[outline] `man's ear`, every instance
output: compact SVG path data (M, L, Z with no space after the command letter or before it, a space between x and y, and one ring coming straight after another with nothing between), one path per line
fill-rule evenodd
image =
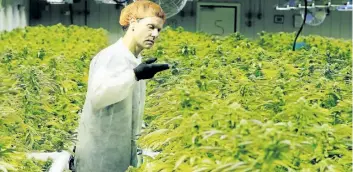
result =
M135 18L131 18L130 20L130 24L129 24L132 29L133 31L135 26L136 25L137 21Z

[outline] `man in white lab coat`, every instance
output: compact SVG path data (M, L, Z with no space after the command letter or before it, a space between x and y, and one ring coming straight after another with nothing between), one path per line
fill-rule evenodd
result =
M120 24L124 27L126 32L124 36L115 43L99 52L91 61L89 74L88 87L85 104L81 115L78 133L78 141L75 154L75 166L76 172L123 172L130 166L139 166L137 159L137 152L136 139L140 132L142 124L142 117L144 109L146 85L145 80L153 78L155 74L169 68L168 64L155 64L156 59L149 59L143 62L140 54L143 49L151 48L159 35L165 21L165 14L158 4L148 1L137 1L123 8L120 17Z

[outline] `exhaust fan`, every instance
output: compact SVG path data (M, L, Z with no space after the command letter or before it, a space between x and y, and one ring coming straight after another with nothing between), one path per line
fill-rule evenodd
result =
M315 8L313 9L308 9L307 13L306 20L305 24L312 26L317 26L323 23L327 15L327 10L322 8ZM303 19L304 19L304 10L301 10L300 12Z

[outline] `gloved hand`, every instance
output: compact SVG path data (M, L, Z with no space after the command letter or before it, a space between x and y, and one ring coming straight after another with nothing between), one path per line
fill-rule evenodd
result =
M138 80L145 79L149 79L153 78L156 73L165 70L169 69L169 65L167 64L151 64L153 63L158 59L156 58L152 58L140 64L135 68L134 69L135 75L137 79Z

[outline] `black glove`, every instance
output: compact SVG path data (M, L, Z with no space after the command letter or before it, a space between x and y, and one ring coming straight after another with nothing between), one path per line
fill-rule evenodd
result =
M153 78L156 73L165 70L169 69L169 65L167 64L151 64L153 63L158 59L156 58L152 58L140 64L135 68L134 69L135 75L137 79L138 80L145 79L149 79Z

